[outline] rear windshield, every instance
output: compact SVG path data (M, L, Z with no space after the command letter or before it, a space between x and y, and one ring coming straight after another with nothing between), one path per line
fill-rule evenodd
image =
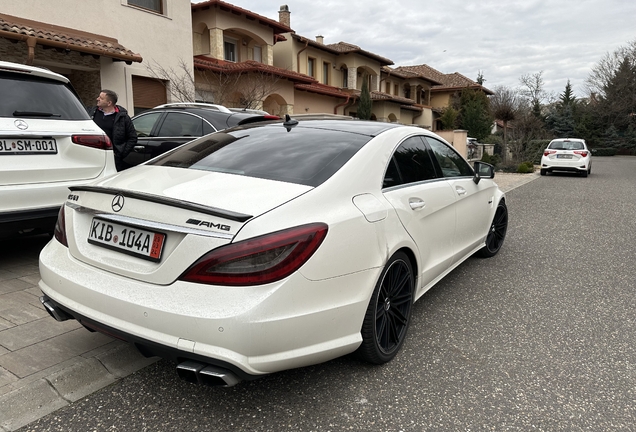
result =
M10 73L0 72L0 95L2 95L2 102L0 106L0 117L27 118L41 118L67 120L85 120L90 118L81 102L70 89L64 83L33 77L23 77Z
M584 144L579 141L567 141L554 141L550 143L549 148L556 150L580 150L584 149Z
M372 137L354 133L303 127L299 125L289 131L281 125L250 127L226 130L206 136L181 146L177 150L152 161L149 165L167 166L227 173L313 186L317 186L329 178L345 164Z

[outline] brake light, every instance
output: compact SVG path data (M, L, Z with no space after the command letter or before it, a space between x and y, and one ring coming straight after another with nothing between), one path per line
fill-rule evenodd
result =
M54 235L55 239L68 248L68 243L66 234L65 221L65 205L62 205L58 213L58 218L54 230Z
M583 157L587 157L588 153L588 151L574 151L574 155L575 154L579 155Z
M181 276L180 280L198 283L228 286L236 286L259 285L278 281L290 275L302 266L316 251L326 236L328 229L327 225L323 223L313 223L284 230L221 247L206 254L195 263Z
M281 118L279 116L273 115L265 115L262 117L266 120L280 120Z
M545 150L543 155L546 156L550 156L548 155L552 154L556 153L556 150Z
M84 146L105 150L112 150L112 144L107 135L72 135L71 139L73 143Z

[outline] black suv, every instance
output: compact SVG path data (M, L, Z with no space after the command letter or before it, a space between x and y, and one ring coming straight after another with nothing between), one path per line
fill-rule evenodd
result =
M138 165L163 153L201 136L231 127L260 121L279 120L277 116L270 115L263 111L253 110L231 109L220 105L201 103L171 103L158 106L131 118L138 135L138 142L129 155L123 161L130 166Z

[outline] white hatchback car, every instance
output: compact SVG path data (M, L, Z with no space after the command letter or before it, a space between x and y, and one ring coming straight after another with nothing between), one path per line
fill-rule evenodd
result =
M40 253L42 304L56 320L75 319L87 327L129 341L146 355L162 356L178 363L178 374L188 381L217 385L232 385L240 380L282 370L314 364L356 351L363 359L376 364L388 362L397 354L406 337L414 302L449 272L475 253L488 258L500 251L506 234L508 215L504 195L493 180L493 166L477 161L474 170L451 146L436 135L420 128L387 123L344 120L288 120L281 122L243 126L204 136L111 178L85 186L74 187L57 222L55 237Z
M0 107L0 237L38 230L53 232L57 215L69 192L69 187L80 185L116 173L111 143L108 138L88 115L85 108L64 76L41 68L0 61L0 93L2 100Z
M561 138L552 140L544 151L541 161L540 175L545 175L553 171L558 171L573 172L586 177L591 173L592 164L591 151L588 149L584 140L575 138Z

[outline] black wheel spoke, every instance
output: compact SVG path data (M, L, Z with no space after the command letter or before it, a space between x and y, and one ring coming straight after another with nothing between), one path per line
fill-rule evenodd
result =
M378 293L375 318L376 322L376 337L379 348L386 353L389 353L400 345L401 341L404 336L406 328L408 324L410 309L412 301L413 279L411 272L407 265L402 261L396 261L387 271Z

